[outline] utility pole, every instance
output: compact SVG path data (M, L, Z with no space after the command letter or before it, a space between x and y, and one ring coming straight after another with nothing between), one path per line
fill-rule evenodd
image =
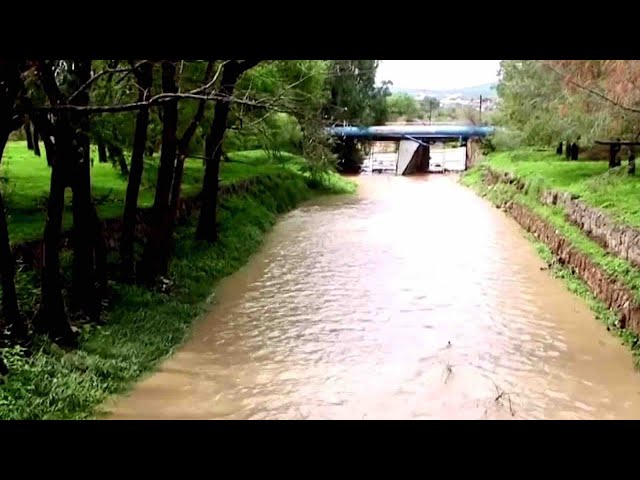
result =
M481 125L482 121L482 95L480 95L479 104L479 122Z

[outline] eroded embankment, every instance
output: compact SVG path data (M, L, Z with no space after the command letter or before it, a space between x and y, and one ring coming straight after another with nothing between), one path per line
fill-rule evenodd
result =
M543 189L538 192L536 197L539 202L545 205L562 209L568 220L578 227L590 238L594 240L608 251L640 268L640 230L627 225L622 224L600 209L590 206L571 193L558 191L550 189ZM510 172L498 172L490 168L485 167L488 181L493 184L499 181L513 186L520 191L525 191L530 187L526 182Z
M613 326L637 336L640 332L640 304L637 291L623 279L615 276L605 270L593 256L583 251L555 225L528 204L532 201L537 201L542 208L558 207L562 209L567 221L581 229L582 234L594 240L609 252L636 265L636 246L631 247L630 242L638 232L631 228L621 227L595 208L587 206L569 194L550 191L542 191L538 194L526 196L527 201L523 201L529 186L526 182L510 173L497 172L485 164L474 171L481 176L476 182L465 182L502 209L517 221L524 229L546 245L551 251L560 265L567 268L588 286L594 296L616 315L618 321ZM630 342L634 348L637 344L637 339ZM496 190L496 194L492 194L492 190Z
M12 252L17 263L31 269L40 270L42 261L43 239L39 239L20 243L12 247ZM250 178L235 183L219 185L219 201L236 196L245 194L253 189L266 179L268 180L272 178L278 179L279 176L274 174ZM108 251L115 252L119 251L121 233L123 228L121 216L101 220L101 228L104 241ZM190 218L195 210L200 208L200 199L198 195L180 198L176 219L177 224L182 224ZM138 208L136 216L136 238L145 238L148 233L148 226L152 210L150 206L147 208ZM73 230L67 230L62 232L60 240L60 248L64 250L70 250Z

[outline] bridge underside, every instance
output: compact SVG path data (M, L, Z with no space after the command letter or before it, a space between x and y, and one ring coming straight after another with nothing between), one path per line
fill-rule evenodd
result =
M375 142L382 142L386 141L393 142L408 140L427 145L437 143L442 143L454 141L466 142L471 137L451 136L411 136L407 135L389 136L375 135L377 136L350 136L346 138L351 138Z
M431 171L461 171L466 169L469 164L470 151L469 146L476 139L444 136L415 138L417 137L398 136L394 137L386 136L367 137L366 141L379 142L393 142L398 144L395 165L395 175L408 175L424 173ZM459 148L433 148L438 144L445 144L453 141L459 144Z
M329 129L331 135L338 138L369 141L374 142L398 142L399 146L396 167L396 174L407 175L413 173L428 171L429 167L431 145L438 143L445 143L455 141L459 142L460 147L465 146L465 169L469 163L469 144L482 137L490 135L494 131L492 127L485 127L450 125L421 126L411 125L404 125L400 126L358 127L333 127Z

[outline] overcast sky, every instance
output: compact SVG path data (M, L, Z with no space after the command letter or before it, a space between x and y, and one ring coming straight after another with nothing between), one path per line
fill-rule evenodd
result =
M395 87L431 89L437 90L444 89L469 87L493 82L498 80L499 60L380 60L377 72L377 83L390 79Z

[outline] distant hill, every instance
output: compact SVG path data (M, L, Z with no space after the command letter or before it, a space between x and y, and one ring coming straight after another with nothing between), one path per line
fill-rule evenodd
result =
M498 83L492 83L456 89L435 90L425 89L414 89L402 88L391 86L390 88L391 92L406 93L413 96L429 96L441 99L451 95L459 94L463 96L463 98L477 98L481 95L486 98L496 98L497 94L495 87Z

